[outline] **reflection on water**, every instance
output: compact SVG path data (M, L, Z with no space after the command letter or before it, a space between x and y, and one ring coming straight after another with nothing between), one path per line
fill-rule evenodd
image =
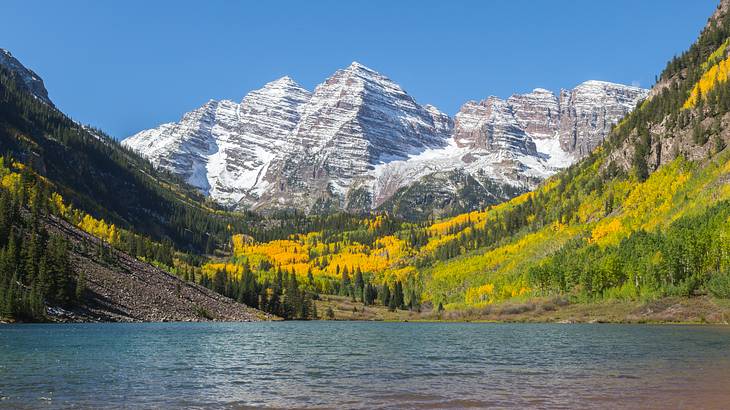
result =
M472 408L495 407L541 408L726 408L730 402L730 327L612 325L566 325L324 322L288 322L282 323L15 325L0 327L0 406L63 407L199 407L212 405L234 407L400 408Z

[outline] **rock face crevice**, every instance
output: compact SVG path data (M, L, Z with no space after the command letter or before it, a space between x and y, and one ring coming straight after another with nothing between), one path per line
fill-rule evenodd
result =
M148 158L156 165L177 174L221 204L263 210L291 208L307 211L323 211L341 209L366 211L378 207L405 209L404 205L391 203L414 192L439 199L430 204L421 202L424 212L444 210L456 204L466 210L501 201L532 188L542 180L586 155L603 141L613 125L648 94L645 89L598 81L588 81L558 94L541 88L503 100L492 96L481 102L468 101L453 118L430 105L420 105L395 82L355 61L349 67L337 71L310 93L288 77L266 84L262 89L250 92L239 104L232 101L211 101L200 108L184 115L181 121L141 132L124 140L124 144Z

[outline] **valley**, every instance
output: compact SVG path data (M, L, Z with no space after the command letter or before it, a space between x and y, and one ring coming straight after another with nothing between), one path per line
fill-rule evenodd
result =
M121 142L69 118L52 103L40 77L5 50L0 51L0 148L2 152L0 214L0 316L11 321L80 320L135 321L315 319L669 322L726 322L730 283L730 88L728 77L730 14L724 0L690 49L670 61L651 90L593 80L556 93L538 88L530 93L466 102L453 118L430 105L420 105L393 80L357 62L334 73L311 92L285 76L247 94L241 102L212 100L173 123L142 131Z

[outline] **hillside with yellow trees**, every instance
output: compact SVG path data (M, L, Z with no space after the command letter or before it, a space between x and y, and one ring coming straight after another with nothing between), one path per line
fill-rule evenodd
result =
M549 179L533 191L480 210L439 220L403 221L382 210L367 214L306 215L295 213L264 215L220 209L172 175L166 174L96 130L80 126L53 107L28 94L11 71L0 68L0 147L5 154L0 161L0 320L47 320L47 308L78 309L88 301L83 271L70 268L71 255L81 255L96 266L115 269L115 274L154 273L171 294L183 296L189 288L221 295L223 305L238 302L287 319L334 318L333 311L317 312L326 297L396 311L458 312L554 298L579 306L604 301L642 303L678 297L684 301L730 299L730 66L730 16L720 7L691 49L670 61L647 99L614 127L606 140L585 159ZM68 242L63 235L48 235L43 224L66 227L85 239ZM216 319L203 305L191 313L187 304L185 317ZM137 302L141 296L130 288L119 293Z
M720 298L730 297L730 153L726 148L730 139L730 85L728 81L728 44L730 40L730 18L724 15L712 21L689 51L669 63L652 95L615 127L607 141L587 158L545 182L536 190L496 206L450 218L416 224L393 221L385 214L360 220L359 225L330 230L311 230L264 243L242 234L231 236L231 257L225 261L207 263L202 270L208 276L222 269L240 276L243 266L258 277L273 280L279 271L296 277L316 293L346 295L366 303L381 303L394 309L418 309L425 305L440 309L463 309L510 301L555 296L566 297L575 302L606 300L652 300L668 296L691 297L707 294Z

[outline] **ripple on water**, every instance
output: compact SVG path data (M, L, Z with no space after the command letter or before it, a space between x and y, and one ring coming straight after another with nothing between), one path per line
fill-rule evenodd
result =
M326 408L443 408L524 407L581 408L632 407L661 408L682 406L720 408L730 401L730 329L723 327L469 324L407 323L288 322L282 323L18 325L0 327L0 404L4 407L36 406L69 407L244 407L248 406Z

